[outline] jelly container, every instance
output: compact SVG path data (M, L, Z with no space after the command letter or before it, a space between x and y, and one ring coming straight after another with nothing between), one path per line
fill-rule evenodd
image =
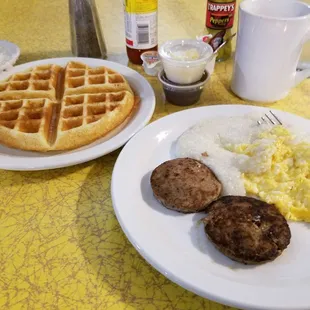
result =
M159 71L161 71L162 65L161 66L161 61L159 60L159 56L157 51L149 51L142 53L141 56L140 56L143 62L143 66L145 73L151 76L157 76Z
M204 87L208 80L209 80L210 74L205 70L199 80L193 83L186 85L179 84L171 82L167 77L163 69L158 75L158 77L162 85L165 95L167 101L173 104L180 106L187 106L191 105L195 103L199 100Z
M211 46L205 42L192 39L183 39L181 40L174 40L165 42L160 48L159 53L166 76L170 81L179 84L185 85L194 83L200 80L208 63L213 60L213 50Z

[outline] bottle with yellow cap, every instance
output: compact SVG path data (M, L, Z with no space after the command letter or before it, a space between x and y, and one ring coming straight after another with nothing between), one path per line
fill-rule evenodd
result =
M127 54L130 61L135 64L143 64L140 55L144 52L157 50L158 43L157 40L157 18L158 0L124 0L125 27L125 31Z

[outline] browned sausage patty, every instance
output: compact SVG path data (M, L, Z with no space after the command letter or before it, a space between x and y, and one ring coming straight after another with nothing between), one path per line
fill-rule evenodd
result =
M209 238L222 253L234 260L247 264L256 264L272 260L279 256L285 248L290 244L291 232L286 220L280 213L275 206L253 198L238 196L224 196L211 204L208 208L208 213L207 217L203 219L205 226L205 231Z
M181 158L167 161L157 167L153 172L151 176L151 184L155 197L165 206L170 209L185 213L190 213L204 210L210 203L219 197L222 189L222 185L211 170L204 164L196 160L188 158Z

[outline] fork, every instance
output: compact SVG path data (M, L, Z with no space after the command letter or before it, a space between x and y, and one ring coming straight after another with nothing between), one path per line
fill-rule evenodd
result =
M269 112L271 115L269 116L266 112L265 115L261 117L261 120L258 120L257 123L258 125L262 125L264 123L268 123L268 121L273 125L283 125L283 124L279 118L270 110Z

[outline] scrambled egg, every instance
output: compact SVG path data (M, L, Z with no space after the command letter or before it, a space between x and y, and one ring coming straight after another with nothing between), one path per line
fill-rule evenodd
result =
M244 165L242 175L247 194L257 196L266 202L275 204L280 211L288 220L303 221L310 222L310 144L306 142L297 142L289 130L282 126L275 126L270 130L260 133L258 138L253 143L249 144L228 145L226 148L234 153L247 155L246 165Z

